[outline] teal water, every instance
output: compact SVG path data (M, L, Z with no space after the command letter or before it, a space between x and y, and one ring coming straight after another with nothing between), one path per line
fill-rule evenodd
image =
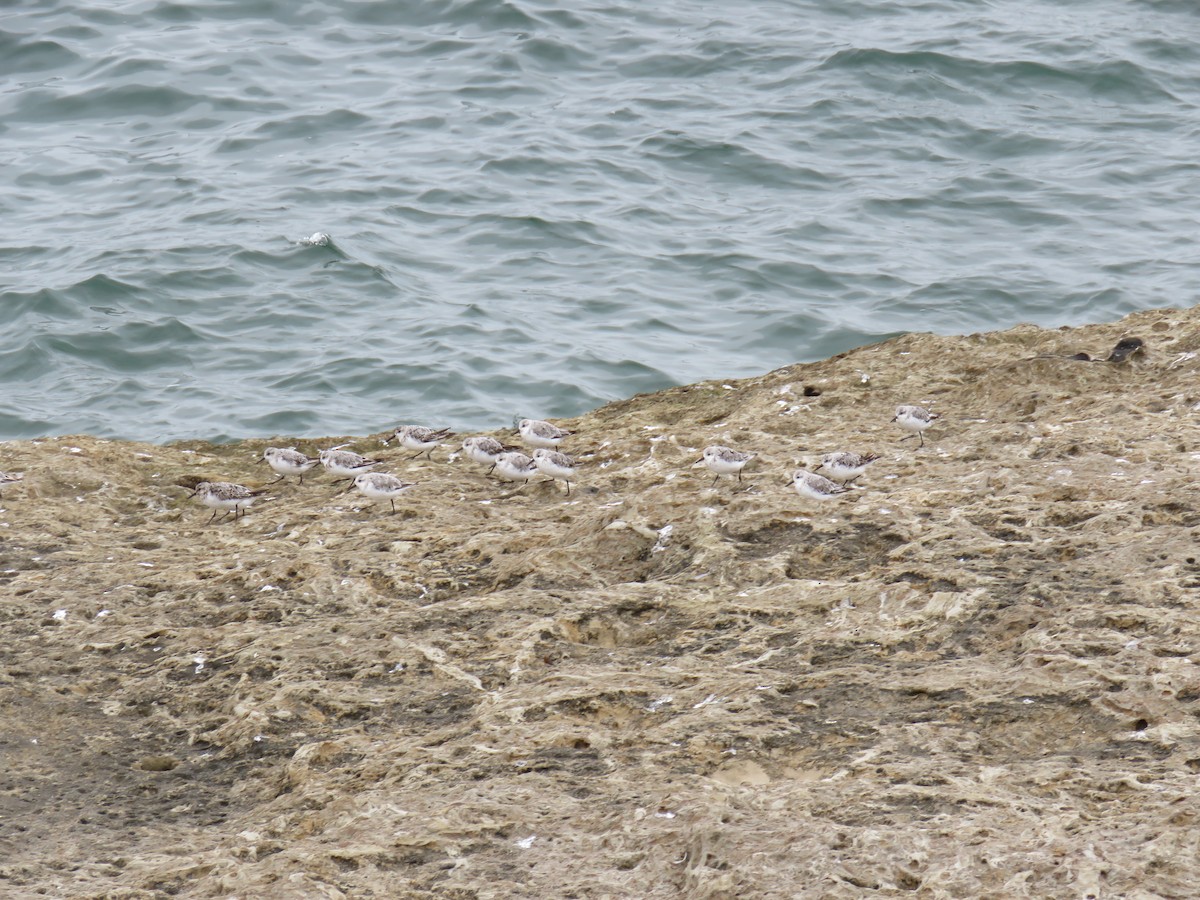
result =
M971 332L1031 321L1048 326L1110 319L1139 308L1196 303L1200 116L1200 5L1180 0L1068 0L1064 3L896 0L722 4L680 0L559 4L544 0L435 0L409 4L360 0L207 2L28 0L0 11L0 439L78 432L145 440L365 433L404 421L471 429L509 425L514 416L568 417L619 397L701 379L746 376L908 331ZM316 231L332 236L327 247L302 243Z

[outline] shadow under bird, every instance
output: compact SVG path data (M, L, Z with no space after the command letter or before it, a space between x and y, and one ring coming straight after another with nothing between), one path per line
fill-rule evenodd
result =
M577 469L575 461L569 456L561 452L539 447L534 453L532 459L538 470L553 479L564 480L567 488L566 495L570 496L570 479L575 476Z
M496 439L489 436L473 436L465 439L462 444L463 452L473 461L480 464L489 466L487 474L490 474L496 465L497 457L504 453L518 451L517 447L506 445Z
M413 487L415 483L406 482L396 476L384 473L363 473L354 477L353 483L347 486L344 490L356 488L365 496L372 500L388 499L391 504L392 513L396 512L394 500Z
M914 405L901 405L896 408L896 413L892 421L896 423L904 430L912 433L900 440L905 440L915 437L920 437L920 446L923 447L923 432L929 428L940 416L922 407Z
M408 425L397 428L393 437L402 447L415 452L411 459L415 459L424 453L429 460L433 450L437 448L442 440L454 436L454 432L450 428L433 429L422 426Z
M188 497L198 497L203 504L213 509L213 513L206 524L211 524L219 511L223 510L221 518L225 517L231 509L234 513L236 519L245 513L245 508L250 505L267 492L261 489L252 489L239 484L223 482L199 482Z
M713 445L704 449L702 457L708 468L716 474L712 483L713 487L722 474L736 474L740 483L742 479L742 469L757 455L735 450L721 445Z
M277 475L276 482L290 475L299 475L299 483L303 483L304 474L320 463L320 458L312 458L294 449L269 447L263 451L263 457L259 460L259 464L266 462Z
M555 449L566 437L571 436L573 432L558 427L548 422L541 420L523 419L518 422L517 430L524 442L530 447L537 448Z
M327 471L338 480L352 479L376 466L382 464L382 460L369 459L356 453L338 448L319 451L319 460Z
M816 467L814 471L819 472L824 471L825 477L842 484L852 483L864 474L868 466L880 458L877 454L868 454L862 455L851 452L844 451L827 454L822 458L821 464Z

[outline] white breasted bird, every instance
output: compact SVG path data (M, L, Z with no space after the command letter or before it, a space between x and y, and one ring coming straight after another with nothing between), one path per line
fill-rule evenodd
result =
M414 451L413 459L424 453L430 460L433 449L437 448L441 441L454 435L453 431L449 428L433 429L426 427L413 425L401 426L395 431L394 438L403 448Z
M275 481L283 480L287 475L298 475L300 483L303 483L304 474L314 467L321 461L317 458L311 458L295 449L269 447L264 450L262 459L258 462L266 462L279 477Z
M803 470L798 470L793 473L791 482L798 494L805 498L819 502L832 499L838 495L847 492L848 488L820 475Z
M0 488L6 485L12 484L21 481L25 477L23 473L10 473L0 472Z
M737 474L738 480L742 480L741 471L751 459L755 458L756 454L739 451L721 445L712 445L704 449L702 458L708 468L716 474L712 484L715 485L720 476L726 474Z
M505 480L528 482L539 470L532 458L518 451L503 452L495 459L495 473Z
M189 496L198 497L203 504L213 509L213 513L207 524L211 524L221 509L223 519L232 509L236 520L240 514L244 515L245 509L267 492L261 489L252 489L239 484L223 482L206 482L198 483Z
M896 423L903 429L912 433L900 440L905 440L915 436L920 438L920 446L923 447L923 432L931 426L940 416L922 407L914 405L901 405L896 408L896 413L892 421Z
M473 436L465 439L462 444L463 452L473 461L480 464L489 466L488 474L495 468L497 457L503 453L515 451L519 448L503 444L498 440L489 436Z
M518 431L523 441L529 446L536 448L555 449L567 437L574 433L558 427L548 422L540 420L523 419L518 422Z
M544 448L540 448L534 451L532 459L539 470L553 479L563 480L567 487L567 496L570 496L570 479L574 477L577 470L576 462L569 456L561 452Z
M352 483L345 490L355 487L366 497L373 500L388 499L394 514L395 510L395 499L413 487L415 483L406 482L396 476L390 474L369 472L356 475Z
M382 460L369 459L356 453L338 448L319 451L319 460L327 471L340 480L353 478L382 463Z
M820 465L816 467L815 471L823 471L826 477L839 483L846 484L851 483L863 475L870 464L881 457L872 453L863 455L851 452L844 451L827 454L823 457Z

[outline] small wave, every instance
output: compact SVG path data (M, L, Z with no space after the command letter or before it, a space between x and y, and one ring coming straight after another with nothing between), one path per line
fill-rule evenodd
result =
M80 56L59 42L4 30L0 30L0 75L11 77L64 69L74 66L82 60Z
M1142 102L1177 99L1144 69L1126 60L1093 60L1059 64L1037 59L981 59L926 50L893 51L881 48L854 48L836 51L821 63L820 70L858 73L880 85L887 83L895 93L939 96L942 90L937 84L921 83L919 79L933 75L942 84L971 88L974 93L991 94L999 90L1012 97L1029 98L1030 92L1127 102Z

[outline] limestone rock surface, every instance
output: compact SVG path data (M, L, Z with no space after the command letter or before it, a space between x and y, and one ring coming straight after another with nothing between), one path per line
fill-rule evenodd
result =
M156 446L77 436L0 444L0 469L26 473L0 499L0 892L9 897L472 898L1188 897L1200 886L1200 510L1195 482L1200 462L1200 311L1156 310L1104 325L946 337L916 334L742 381L708 382L631 398L561 424L577 433L562 444L580 465L569 499L561 483L502 484L447 445L418 460L372 436ZM295 446L309 452L347 442L416 486L395 503L371 502L319 472L278 483L258 460L265 446ZM790 473L840 449L881 455L847 493L818 506L790 488ZM244 516L216 521L188 493L201 480L270 488ZM758 453L742 475L718 480L697 460L710 443ZM898 404L920 404L941 415L920 446L890 421ZM1067 358L1082 352L1102 360L1123 337L1142 338L1143 350L1118 363Z

